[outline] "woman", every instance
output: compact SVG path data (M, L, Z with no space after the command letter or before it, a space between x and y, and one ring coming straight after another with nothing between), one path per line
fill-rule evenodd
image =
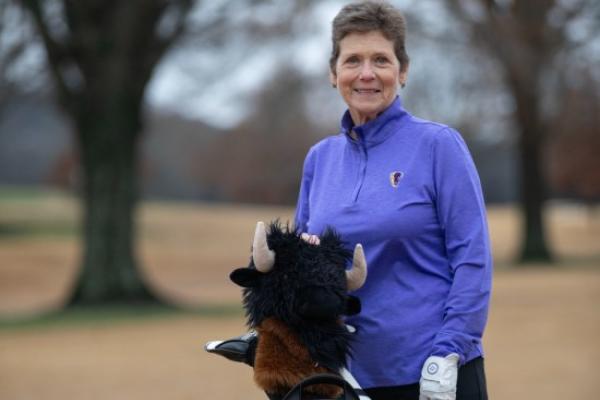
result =
M416 118L403 109L396 90L406 84L409 62L405 47L405 21L400 12L387 3L365 1L346 5L333 20L333 47L330 62L330 80L349 108L341 120L341 133L327 138L313 146L306 157L296 215L296 226L314 242L326 226L333 226L351 246L362 242L369 266L367 283L354 294L362 300L362 312L346 321L357 328L350 371L373 400L390 399L487 399L481 340L487 316L491 283L491 259L484 204L477 172L463 140L455 130L440 124Z
M328 225L334 227L352 249L358 242L363 245L369 267L368 278L363 287L353 293L362 300L362 312L346 321L356 329L350 370L372 400L438 400L453 399L464 400L487 399L481 340L487 317L491 283L491 259L484 204L477 172L463 140L456 131L444 125L416 118L403 109L396 90L406 84L409 62L405 47L405 21L400 12L386 2L363 1L344 6L333 21L330 79L348 107L341 121L341 133L323 140L311 148L305 161L295 221L305 240L318 245L318 237ZM230 346L220 354L252 365L254 334L226 341ZM224 342L211 342L209 352Z

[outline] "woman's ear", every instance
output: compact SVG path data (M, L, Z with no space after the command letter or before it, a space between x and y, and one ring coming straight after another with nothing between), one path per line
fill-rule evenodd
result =
M405 65L401 66L400 73L398 78L398 82L402 88L405 87L407 80L408 75L409 65L407 62Z
M329 79L331 84L333 88L337 88L337 76L335 72L330 69L329 74Z

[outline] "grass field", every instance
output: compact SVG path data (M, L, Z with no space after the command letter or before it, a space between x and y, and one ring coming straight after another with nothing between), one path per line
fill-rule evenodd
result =
M144 204L140 210L140 240L138 253L145 275L155 291L171 303L192 307L202 306L201 311L176 313L160 310L142 315L107 311L102 317L75 315L45 319L26 324L7 323L11 319L39 314L60 307L76 272L79 253L77 238L77 204L58 193L0 191L0 317L5 322L0 322L0 399L247 399L264 399L254 386L249 368L204 353L201 346L206 340L236 335L244 330L239 289L228 281L229 270L247 263L251 238L256 221L279 217L285 221L291 218L292 209L269 207L167 203ZM490 228L496 264L493 296L489 323L484 340L487 353L486 364L491 399L564 399L595 398L596 362L600 357L600 215L579 207L553 204L548 212L549 238L558 260L555 269L537 265L519 269L510 262L518 250L519 214L511 207L489 208Z

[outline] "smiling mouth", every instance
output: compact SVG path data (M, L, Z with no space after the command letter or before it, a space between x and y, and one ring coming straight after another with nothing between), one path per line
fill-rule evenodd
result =
M378 89L353 89L354 92L360 94L374 94L379 93L382 91Z

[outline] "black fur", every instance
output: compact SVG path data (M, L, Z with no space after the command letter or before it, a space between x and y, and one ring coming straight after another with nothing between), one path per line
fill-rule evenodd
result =
M274 268L266 274L257 271L252 261L248 268L237 269L231 273L231 280L244 287L243 302L250 328L257 327L265 318L275 317L290 327L298 336L316 362L325 367L337 372L345 363L346 357L350 352L349 341L350 335L340 321L341 315L348 311L357 312L357 299L348 297L345 270L347 265L352 256L351 252L343 247L341 239L334 230L329 229L321 236L319 245L312 245L301 239L300 233L276 222L271 223L267 235L268 247L276 253Z

